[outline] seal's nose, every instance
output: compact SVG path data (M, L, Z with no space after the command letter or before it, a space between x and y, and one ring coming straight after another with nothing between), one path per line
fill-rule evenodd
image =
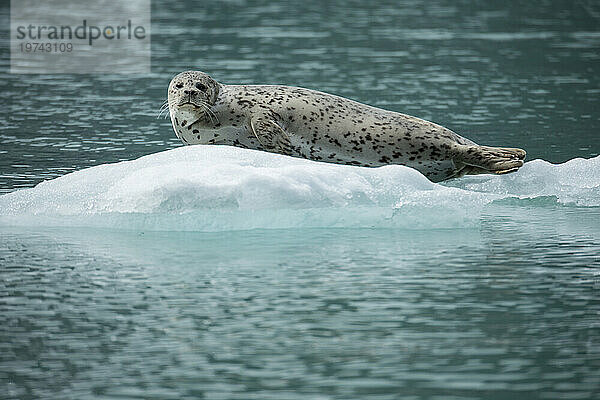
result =
M184 90L184 93L187 94L194 95L198 93L196 90Z

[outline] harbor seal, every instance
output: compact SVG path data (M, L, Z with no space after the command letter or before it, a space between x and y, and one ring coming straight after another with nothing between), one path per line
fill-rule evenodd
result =
M495 173L500 174L513 172L522 166L526 152L520 149L480 146L444 127L415 117L370 106L338 96L305 88L274 85L223 85L201 71L186 71L175 76L169 84L167 104L173 127L177 136L186 144L205 144L228 145L271 152L323 162L369 167L398 164L414 168L435 183L467 174Z

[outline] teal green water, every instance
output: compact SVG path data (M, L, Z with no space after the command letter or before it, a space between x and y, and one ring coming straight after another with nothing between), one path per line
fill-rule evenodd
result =
M591 399L600 397L600 135L600 7L593 1L477 2L436 0L425 2L216 2L152 4L152 74L147 76L107 75L9 75L6 46L0 54L0 93L4 112L0 113L0 313L0 398L13 399L308 399ZM202 69L224 83L278 83L321 89L369 104L433 120L481 144L525 148L530 161L515 175L465 178L433 186L416 173L400 168L370 170L336 167L224 149L182 148L167 120L156 118L171 76L185 69ZM9 8L2 3L0 14L8 27Z

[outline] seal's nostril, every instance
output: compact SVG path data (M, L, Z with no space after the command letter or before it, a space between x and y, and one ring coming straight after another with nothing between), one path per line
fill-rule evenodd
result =
M189 94L194 95L198 93L197 91L193 90L184 90L184 94Z

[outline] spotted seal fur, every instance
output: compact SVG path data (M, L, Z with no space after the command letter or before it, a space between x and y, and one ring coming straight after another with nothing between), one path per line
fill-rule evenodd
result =
M432 181L437 182L470 174L492 173L501 174L512 172L522 166L526 152L520 149L480 146L444 127L415 117L366 105L334 95L304 88L273 85L224 85L200 71L186 71L175 76L168 87L168 108L175 133L185 144L220 144L260 150L331 163L371 167L393 164L406 165L419 171Z

